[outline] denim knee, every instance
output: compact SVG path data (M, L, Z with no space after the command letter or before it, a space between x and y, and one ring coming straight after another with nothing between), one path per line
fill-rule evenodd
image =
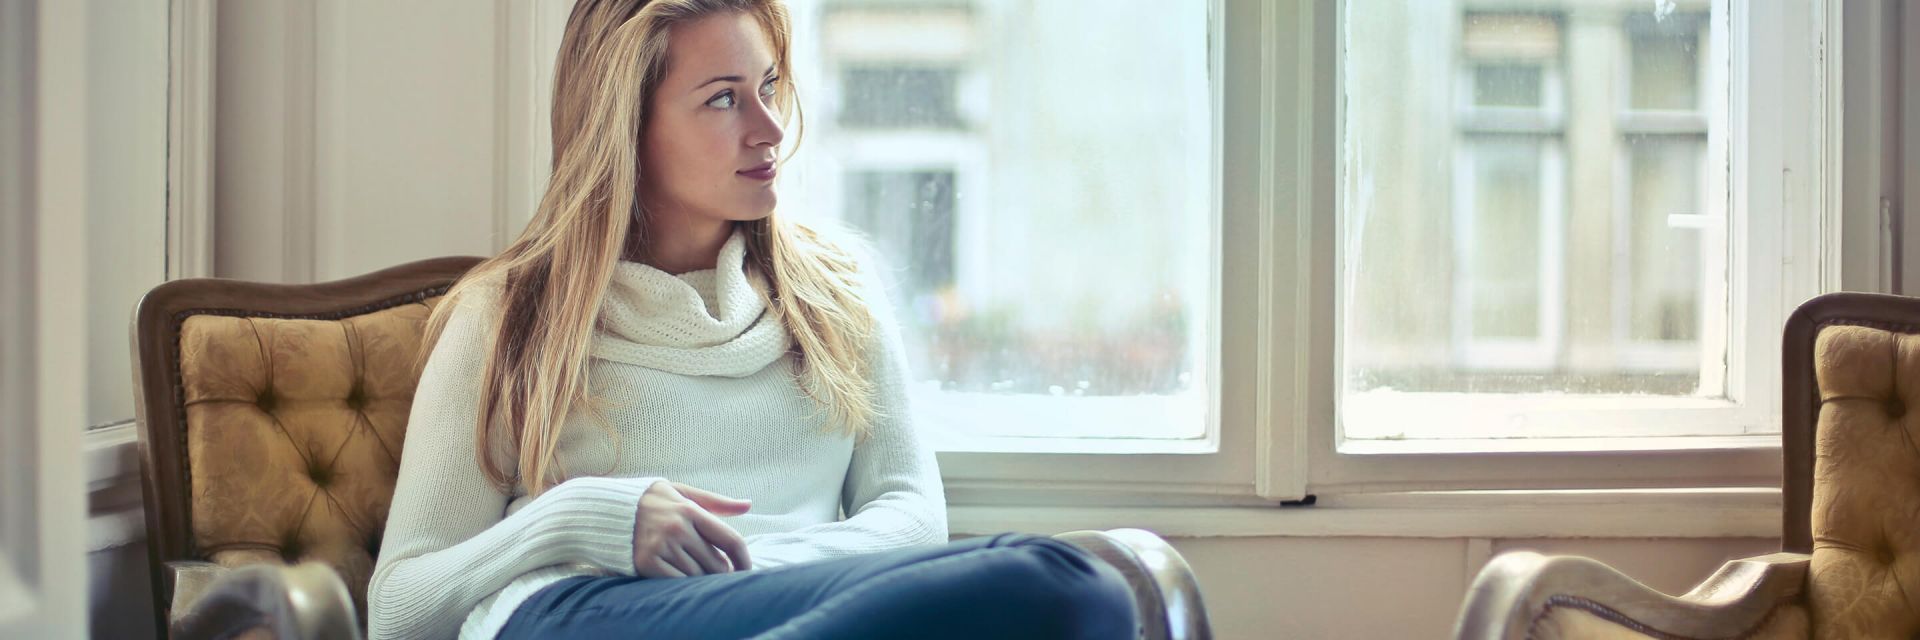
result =
M1059 630L1059 637L1092 638L1134 638L1137 634L1137 613L1132 591L1118 570L1083 549L1055 539L1033 536L1022 536L1008 541L1010 560L996 565L997 583L1023 599L1042 625Z

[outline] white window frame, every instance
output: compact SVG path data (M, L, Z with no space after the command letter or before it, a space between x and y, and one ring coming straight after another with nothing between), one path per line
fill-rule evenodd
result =
M1254 285L1257 296L1224 296L1213 352L1220 376L1217 412L1220 422L1210 453L1109 455L949 452L939 454L951 502L972 517L986 519L1012 510L984 505L1022 504L1239 506L1301 500L1312 495L1444 490L1673 488L1779 486L1778 435L1747 433L1778 421L1777 385L1759 384L1746 416L1729 412L1725 402L1689 398L1646 409L1616 436L1543 440L1343 441L1338 420L1335 294L1335 143L1339 2L1285 3L1220 0L1218 64L1216 150L1221 163L1219 254L1224 257L1216 285L1235 292ZM1771 205L1775 218L1736 222L1734 231L1757 239L1734 259L1760 252L1818 266L1789 273L1775 265L1755 265L1752 281L1781 282L1780 286L1733 291L1735 305L1783 319L1801 292L1831 290L1838 281L1838 261L1824 239L1837 237L1838 215L1826 178L1839 140L1826 134L1838 80L1837 61L1812 55L1838 24L1838 6L1827 0L1793 0L1732 14L1736 88L1803 99L1748 113L1743 100L1733 119L1734 130L1795 131L1794 135L1767 137L1735 150L1736 205ZM1723 420L1725 436L1645 437L1642 425L1663 423L1676 432L1713 417ZM1755 359L1778 361L1777 331L1751 336L1738 326L1732 340L1752 346ZM1784 76L1744 73L1751 67L1777 68L1813 83L1816 90L1785 94ZM1819 203L1819 215L1786 221L1777 215L1781 207ZM1747 50L1748 33L1762 27L1772 35L1752 39L1784 45ZM1748 178L1777 175L1791 167L1788 180ZM1030 522L1051 522L1046 515L1033 513ZM1789 33L1788 25L1812 25Z
M1273 310L1292 306L1269 298L1275 289L1267 285L1275 250L1262 211L1275 198L1261 168L1270 168L1278 145L1268 134L1279 133L1261 119L1274 97L1280 43L1272 26L1276 12L1295 9L1255 0L1213 0L1209 3L1210 67L1219 73L1212 83L1214 130L1211 143L1220 181L1214 207L1221 212L1212 241L1212 255L1224 256L1207 288L1208 299L1220 301L1219 313L1206 321L1204 332L1212 339L1204 359L1214 368L1203 376L1217 392L1206 404L1217 425L1205 439L1182 441L1051 442L1054 452L985 451L943 451L938 454L950 503L961 507L1016 504L1129 505L1263 505L1301 497L1296 491L1274 492L1265 489L1274 480L1261 471L1271 453L1294 450L1273 440L1282 435L1271 427L1270 407L1292 403L1271 398L1284 392L1285 384L1270 384L1277 372L1268 370L1274 345L1263 337ZM1221 296L1226 291L1259 290L1259 295ZM1227 129L1250 132L1246 135L1222 136Z
M1777 431L1777 382L1777 370L1765 367L1748 371L1756 377L1746 388L1720 379L1725 370L1751 367L1768 359L1752 356L1767 345L1748 345L1729 353L1729 363L1720 365L1721 351L1713 350L1698 357L1714 366L1702 367L1703 378L1714 388L1726 388L1725 397L1648 397L1621 395L1568 396L1561 394L1482 396L1464 393L1369 392L1340 414L1343 446L1356 451L1437 449L1460 450L1565 449L1571 445L1544 438L1571 440L1575 438L1552 435L1521 441L1514 436L1532 429L1578 433L1581 438L1623 439L1678 436L1732 436ZM1788 310L1743 307L1738 316L1762 326L1779 326ZM1702 101L1725 94L1725 74L1703 73ZM1711 22L1709 50L1724 51L1725 21ZM1573 448L1641 447L1645 444L1573 444ZM1559 279L1558 264L1542 262L1548 279ZM1624 105L1623 91L1614 92L1619 103L1609 108L1616 120ZM1421 424L1403 433L1387 433L1393 424ZM1541 241L1552 250L1563 248L1559 236ZM1708 1L1692 0L1690 9L1708 9ZM1619 163L1618 130L1614 134L1614 162ZM1544 347L1539 358L1551 359L1557 353ZM1617 340L1615 348L1628 355L1631 349ZM1560 300L1543 297L1543 306L1553 306ZM1614 34L1625 47L1625 30ZM1771 281L1772 276L1755 276L1756 281ZM1525 354L1509 351L1497 355L1516 356ZM1729 299L1728 306L1737 307L1741 302ZM1760 217L1778 214L1763 210ZM1559 320L1544 309L1543 316ZM1478 3L1468 0L1466 9Z
M1730 300L1750 321L1732 326L1729 342L1758 362L1779 362L1778 330L1790 308L1815 293L1838 288L1837 148L1838 60L1822 44L1835 41L1840 25L1839 3L1828 0L1793 0L1726 7L1724 0L1713 2L1729 15L1731 58L1731 197L1734 210L1731 233L1744 240L1731 253L1736 268L1750 275L1736 282ZM1347 441L1338 420L1338 380L1324 380L1307 400L1312 419L1303 485L1317 492L1527 488L1591 489L1628 487L1779 486L1779 435L1753 433L1779 429L1778 369L1736 367L1729 371L1729 389L1739 406L1703 406L1690 412L1664 408L1627 418L1636 426L1713 420L1721 435L1686 437L1614 436L1533 440ZM1333 300L1332 283L1317 274L1336 269L1334 182L1337 162L1331 140L1316 140L1308 154L1317 171L1275 178L1327 193L1302 210L1276 214L1316 235L1310 264L1298 271L1308 287ZM1306 372L1332 371L1337 363L1337 313L1324 304L1302 309L1303 321L1313 327L1295 353L1295 367ZM1297 87L1301 106L1316 130L1334 130L1339 92L1337 66L1330 67L1311 83ZM1309 20L1296 24L1295 36L1331 60L1339 54L1339 5L1314 4ZM1747 100L1753 94L1780 100Z

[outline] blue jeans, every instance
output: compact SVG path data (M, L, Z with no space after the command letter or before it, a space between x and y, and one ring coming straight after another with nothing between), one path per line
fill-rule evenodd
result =
M1129 587L1116 569L1075 546L1049 538L1015 532L956 541L944 546L843 557L751 571L683 578L651 579L629 576L568 578L540 590L518 607L497 637L501 639L646 637L651 638L1136 638L1136 610Z

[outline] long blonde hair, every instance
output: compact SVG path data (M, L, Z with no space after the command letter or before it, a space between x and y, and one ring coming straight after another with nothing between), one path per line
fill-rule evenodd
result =
M531 223L498 255L481 262L452 287L428 320L422 366L460 300L483 289L497 293L494 328L482 380L476 456L487 478L505 493L517 482L531 495L538 495L565 477L553 458L571 410L583 410L599 421L588 373L589 348L603 299L630 234L642 256L647 250L638 184L646 173L639 160L650 100L667 71L669 35L674 27L711 15L741 13L754 16L771 38L780 77L774 100L785 124L799 115L790 70L791 29L786 8L777 0L579 0L569 17L556 64L552 113L553 171ZM763 297L773 315L792 334L795 383L828 411L828 425L862 437L876 413L865 346L874 332L874 317L861 291L856 254L817 231L775 216L736 224L746 237L746 268L757 271L769 284Z

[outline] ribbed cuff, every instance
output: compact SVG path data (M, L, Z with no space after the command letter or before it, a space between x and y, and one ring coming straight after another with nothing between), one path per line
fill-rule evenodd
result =
M580 477L556 485L545 495L527 505L524 510L536 511L530 515L536 528L528 532L527 542L532 549L553 549L562 553L550 554L624 575L633 575L633 540L638 504L641 497L660 477L623 478Z

